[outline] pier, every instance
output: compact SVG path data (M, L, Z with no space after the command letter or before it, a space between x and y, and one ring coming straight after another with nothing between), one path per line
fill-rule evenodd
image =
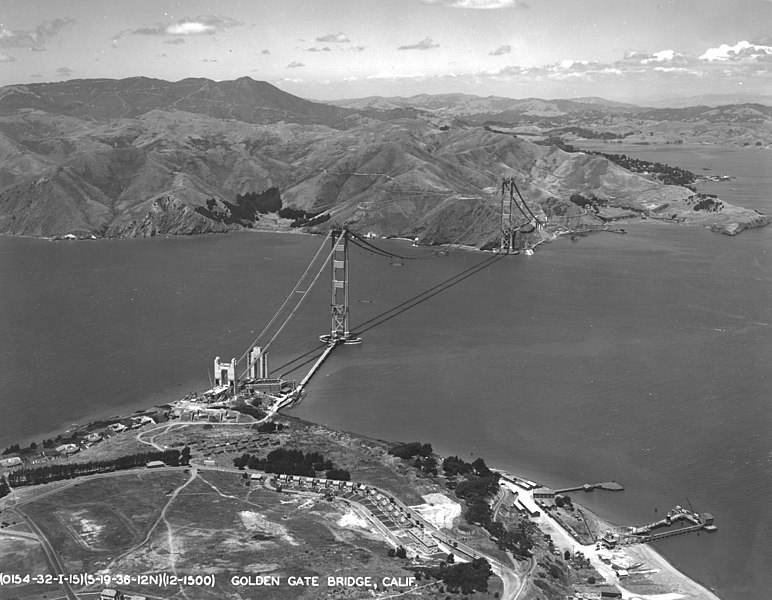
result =
M609 482L604 482L592 484L585 484L578 486L558 489L554 490L556 494L564 494L569 492L580 491L590 492L596 489L600 489L608 491L623 491L624 487L620 484L614 481Z
M629 527L627 531L620 534L620 542L625 544L636 543L643 543L703 530L711 533L718 530L714 523L714 517L709 513L700 513L677 506L668 512L666 518L637 527ZM690 524L674 529L669 529L677 522L686 522ZM668 531L652 533L653 531L669 527Z

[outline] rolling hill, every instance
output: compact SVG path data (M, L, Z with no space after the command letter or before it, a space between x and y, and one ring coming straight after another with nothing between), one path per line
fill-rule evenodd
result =
M243 227L289 228L292 220L257 212L248 199L277 187L284 206L331 218L327 223L344 222L366 234L419 237L425 243L464 243L488 247L499 238L500 179L514 176L540 226L524 210L514 216L526 247L570 230L604 227L609 220L642 215L736 233L746 227L764 225L769 219L754 212L723 204L721 211L694 211L694 192L632 173L602 157L564 151L553 146L535 144L520 137L458 122L442 127L421 115L422 108L386 104L340 108L299 99L264 83L245 78L230 82L187 80L174 83L135 77L127 80L79 80L62 83L0 88L0 233L13 235L123 237L220 232ZM572 198L593 198L593 208Z

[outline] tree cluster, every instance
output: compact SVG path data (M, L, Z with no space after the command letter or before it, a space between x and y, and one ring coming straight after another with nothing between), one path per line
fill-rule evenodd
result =
M694 173L678 167L672 167L665 164L637 159L620 154L610 154L599 152L587 151L588 154L600 155L632 172L639 173L647 173L655 175L662 183L669 185L690 186L696 182L697 177Z
M570 133L577 135L579 137L586 139L615 140L620 140L635 134L632 131L620 134L609 132L599 132L576 126L568 126L550 132L550 135Z
M448 591L455 593L471 594L477 591L486 592L488 588L488 580L493 574L490 564L483 558L477 558L468 563L442 563L437 567L420 569L424 575L444 582Z
M459 458L458 456L449 456L444 459L442 465L443 470L446 476L450 477L462 475L472 472L472 465Z
M431 455L433 451L432 447L430 443L410 442L411 443L396 444L389 449L388 453L404 460L408 460L418 456L423 457L427 457Z
M2 453L2 455L7 455L20 452L20 448L19 444L13 444L5 449Z
M10 493L10 488L4 478L0 478L0 498L4 497Z
M717 200L717 196L713 194L704 194L700 193L687 199L687 203L690 204L694 201L693 210L696 211L719 212L723 209L723 201Z
M333 462L317 452L305 453L299 450L279 448L270 452L265 459L248 454L244 454L234 459L234 465L238 468L246 467L250 469L262 470L271 473L278 473L311 477L315 476L317 471L325 471L334 470Z
M396 556L397 557L403 559L407 558L407 552L404 547L400 545L397 549L391 548L387 551L387 555L392 558Z
M175 449L163 451L143 453L137 453L109 460L47 465L41 467L16 469L8 474L8 481L12 487L41 484L75 477L129 469L140 466L145 466L148 462L157 461L162 461L168 465L173 466L188 464L190 457L190 449L186 446L182 451Z
M498 481L499 477L496 473L485 476L470 475L456 485L455 490L456 496L467 501L468 503L472 503L481 501L485 502L488 499L496 495L499 489Z
M327 221L331 218L329 214L316 213L294 208L286 207L278 211L278 216L282 218L293 219L291 227L295 228L300 227L317 225Z
M212 220L226 224L237 224L250 228L254 222L259 221L259 215L279 211L281 207L281 197L278 188L272 187L262 192L251 192L237 195L234 204L225 200L208 199L205 207L197 207L196 212Z
M254 418L259 420L265 417L267 413L263 409L246 404L238 404L230 407L235 411L251 416Z
M477 524L487 530L492 537L496 539L500 548L509 550L517 556L527 556L533 545L531 533L526 522L521 521L517 530L513 531L507 530L502 523L495 521L488 501L499 492L499 475L489 469L482 458L478 458L470 464L455 456L446 458L442 465L446 475L460 478L454 483L455 493L457 497L466 501L467 508L464 514L465 520L471 524Z
M258 432L263 433L273 433L281 431L284 427L283 423L276 423L272 421L270 421L254 426Z
M433 450L430 443L411 442L410 443L396 444L389 449L389 453L411 463L416 468L430 475L437 476L437 460L432 455Z
M282 206L282 202L280 193L278 187L271 187L262 192L249 192L245 194L236 196L236 202L239 207L248 212L264 214L277 212L281 210Z
M326 479L329 479L343 481L350 481L351 477L350 472L344 469L330 469L325 472Z

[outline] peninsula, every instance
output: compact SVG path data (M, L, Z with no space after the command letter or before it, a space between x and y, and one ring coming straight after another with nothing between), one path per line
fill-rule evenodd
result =
M575 492L549 490L523 478L493 470L480 457L470 464L455 456L437 456L428 443L392 443L338 431L260 408L260 402L217 403L199 396L120 418L75 428L53 441L7 453L0 502L0 555L3 566L3 588L19 599L39 599L62 590L69 599L112 590L128 596L154 598L182 593L190 599L217 597L250 598L258 588L270 587L271 598L447 597L490 598L637 598L708 599L717 597L674 569L648 545L613 534L625 529L610 525L580 505Z

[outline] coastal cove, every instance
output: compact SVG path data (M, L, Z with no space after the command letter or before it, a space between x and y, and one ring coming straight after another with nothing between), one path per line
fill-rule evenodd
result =
M315 378L304 402L291 413L310 420L384 439L429 441L440 453L473 456L553 486L617 478L628 490L616 495L578 494L576 499L615 523L641 523L689 498L699 510L713 513L721 530L715 535L676 538L656 546L679 567L729 600L762 599L772 584L766 566L772 561L766 541L772 521L770 478L770 383L767 367L771 361L772 234L767 227L732 238L671 225L644 223L626 226L628 236L599 233L572 243L566 239L540 247L536 256L499 259L479 268L489 255L457 251L446 257L397 266L356 250L352 257L352 324L366 342L360 347L340 348ZM1 445L31 440L97 416L122 414L208 387L206 370L214 356L239 356L281 302L321 240L317 237L245 233L195 238L58 243L24 239L0 239L2 335L0 382L5 417L0 425ZM288 361L317 348L316 336L327 326L328 292L322 285L272 354L272 365L279 373ZM758 193L753 204L727 199L769 213ZM437 294L421 302L418 295L437 286ZM393 249L406 252L404 243L384 242ZM415 297L400 313L389 310ZM468 277L456 283L455 275L468 270Z

